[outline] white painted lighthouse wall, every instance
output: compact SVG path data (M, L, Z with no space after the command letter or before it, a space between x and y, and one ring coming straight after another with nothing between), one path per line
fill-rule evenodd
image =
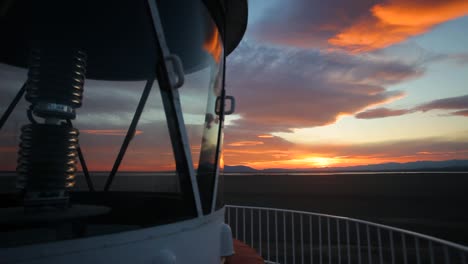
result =
M129 263L133 264L156 263L161 260L161 254L172 253L177 264L182 263L220 263L221 235L224 224L224 208L209 215L177 223L102 236L33 245L14 248L8 248L0 249L0 263L21 263L52 264L65 263L69 264L98 263Z

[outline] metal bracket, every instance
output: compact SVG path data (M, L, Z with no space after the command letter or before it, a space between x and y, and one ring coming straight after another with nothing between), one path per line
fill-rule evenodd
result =
M235 111L236 105L236 101L234 96L225 96L224 99L224 107L226 106L226 101L231 101L230 108L231 109L227 110L224 109L224 115L230 115L234 113ZM222 108L221 104L222 96L218 96L216 102L215 107L215 111L216 115L221 115Z
M185 80L184 78L184 74L183 65L181 60L180 57L174 54L170 54L170 55L165 57L166 63L171 66L170 67L170 73L171 85L174 90L183 86Z

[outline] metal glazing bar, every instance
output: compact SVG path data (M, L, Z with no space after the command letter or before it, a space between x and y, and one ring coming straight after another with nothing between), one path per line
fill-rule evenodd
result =
M155 79L154 73L147 81L145 87L141 96L132 120L118 154L115 160L111 171L107 179L105 184L104 191L108 191L110 188L114 178L118 170L130 143L135 134L136 128L151 90Z
M17 93L4 113L0 119L0 132L1 130L11 114L25 93L28 82L29 81L26 81Z
M203 216L198 185L195 175L188 137L185 128L185 124L180 103L180 99L173 76L171 74L175 71L171 65L166 64L167 59L176 57L171 55L167 46L161 22L159 17L159 13L156 1L152 0L148 0L155 33L157 39L155 47L158 55L159 63L157 66L158 80L163 104L166 115L166 119L176 162L177 173L179 172L182 191L184 195L184 201L194 204L193 206L199 218ZM178 76L179 83L183 76Z

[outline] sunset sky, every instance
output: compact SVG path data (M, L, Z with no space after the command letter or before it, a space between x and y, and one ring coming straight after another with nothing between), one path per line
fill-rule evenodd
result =
M228 60L227 90L237 98L237 111L225 129L225 163L229 165L245 165L257 168L297 168L356 165L389 162L406 162L420 160L468 159L468 43L468 2L464 0L420 0L414 1L392 0L385 1L367 0L352 1L342 0L319 1L301 0L290 1L272 0L250 0L249 23L245 39Z
M224 163L228 165L244 165L256 168L296 168L333 167L424 160L468 159L468 0L329 0L325 1L305 0L249 0L249 23L245 37L238 48L228 57L226 90L237 99L236 113L226 119L224 143ZM87 159L90 170L110 170L131 120L146 82L120 82L86 80L83 107L77 110L76 127L80 129L80 144ZM122 163L121 169L142 171L174 170L175 164L160 95L156 83L139 123L137 132ZM185 85L179 89L183 111L195 164L197 166L204 132L219 120L205 113L213 110L213 100L208 103L208 92L216 82L216 75L220 72L218 66L186 73ZM27 103L23 100L0 133L0 170L15 170L17 159L20 127L28 122L26 116ZM0 63L0 76L2 91L0 98L0 112L4 111L27 77L27 71ZM211 66L216 65L221 55L219 33L212 31L201 48L211 54Z

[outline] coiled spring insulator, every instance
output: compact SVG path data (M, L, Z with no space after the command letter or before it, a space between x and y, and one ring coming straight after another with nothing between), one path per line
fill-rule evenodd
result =
M40 201L43 205L45 200L52 198L53 203L57 203L57 197L68 196L60 193L65 191L73 187L75 182L76 163L79 131L67 125L35 124L29 124L21 127L21 141L19 149L17 172L19 176L17 183L18 188L26 191L26 195L32 195L31 200ZM29 198L25 197L25 203ZM67 197L65 202L69 202Z
M41 117L55 117L65 119L75 119L75 108L79 108L82 104L84 81L85 83L86 65L87 57L85 53L79 50L60 50L62 51L43 49L33 49L30 56L30 63L28 75L28 84L26 92L26 99L33 104L34 113Z

